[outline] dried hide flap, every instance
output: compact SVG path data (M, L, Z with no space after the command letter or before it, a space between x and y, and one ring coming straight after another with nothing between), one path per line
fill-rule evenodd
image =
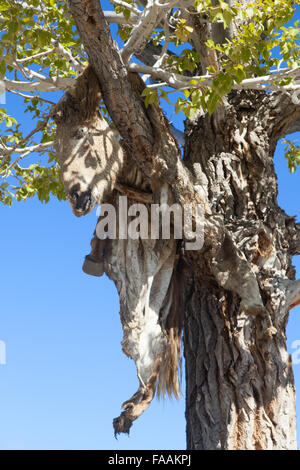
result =
M108 240L109 248L105 250L104 263L105 270L109 277L115 282L120 298L120 316L124 335L122 343L123 352L136 362L139 387L136 393L121 406L124 410L120 416L114 419L114 425L115 435L122 432L128 433L133 422L148 408L156 392L163 396L167 393L176 397L180 397L178 374L178 369L181 362L181 324L178 314L178 289L176 289L177 241L173 239L165 240L140 239L135 240L129 238L125 240Z

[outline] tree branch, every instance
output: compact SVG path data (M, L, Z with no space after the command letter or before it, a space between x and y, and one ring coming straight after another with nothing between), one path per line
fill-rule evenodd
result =
M73 57L71 53L64 48L58 41L52 40L51 42L55 47L55 51L60 55L66 58L71 65L74 69L74 70L78 72L82 72L84 68L84 66Z
M123 7L123 8L127 9L132 13L136 15L140 15L141 12L134 6L128 3L124 2L121 0L111 0L109 1L115 5ZM105 17L105 13L104 11L104 15Z
M163 46L159 45L155 45L154 46L153 41L151 41L147 43L145 47L140 53L135 53L135 57L146 65L149 66L153 67L154 65L157 61L161 57L162 53ZM165 54L167 56L177 55L171 51L172 50L167 50Z
M51 142L42 143L28 147L20 148L16 148L12 149L4 148L0 146L0 151L1 149L4 154L18 153L22 154L10 164L4 171L5 174L9 174L7 173L20 161L31 153L44 151L53 146L54 142L50 141Z
M3 82L7 90L14 90L24 92L36 92L34 91L46 92L63 90L73 86L75 82L74 78L57 77L53 78L47 78L47 80L27 81L29 82L22 81L3 79Z
M161 52L158 58L153 65L154 68L159 68L162 66L165 59L168 55L168 49L170 38L170 31L169 24L170 12L166 17L164 21L164 32L165 36L164 40L164 44L161 49ZM148 75L144 75L143 79L145 83L149 77Z
M130 18L125 18L124 15L109 11L104 11L104 16L107 22L110 23L132 25L136 24L138 20L138 16L134 14L130 15ZM127 4L125 4L129 6L131 5Z
M300 304L300 280L296 280L298 281L286 281L285 283L287 287L286 298L286 302L288 310L290 310Z
M294 103L290 94L279 92L269 94L263 108L267 111L262 119L270 121L268 127L270 137L276 140L276 141L289 134L295 132L300 131L300 105Z
M183 3L178 0L173 0L169 2L156 0L149 0L143 11L140 15L138 23L134 27L128 40L121 51L122 58L125 63L129 61L132 55L142 51L156 26L160 24L165 16L168 16L168 11L175 7L181 7ZM191 2L186 0L184 3L187 5Z
M35 95L35 96L23 94L23 93L11 90L8 90L10 93L15 94L24 98L29 99L35 98L42 102L49 104L52 104L50 105L55 106L56 103L53 102L40 97Z
M215 75L187 76L165 71L163 68L149 66L133 63L128 64L129 70L139 73L145 73L154 78L160 79L169 84L172 88L179 89L187 87L193 89L205 86L211 86ZM295 92L300 91L300 83L296 82L283 87L275 86L275 82L284 78L293 76L298 77L300 74L300 67L293 70L289 69L278 71L280 72L275 71L265 76L249 78L244 80L238 84L234 84L233 89L240 90L244 89L263 90L274 90L279 91L283 94L287 94L296 103L296 99ZM288 94L289 90L294 94ZM198 83L189 83L192 81Z
M161 18L162 8L161 10L154 0L149 0L146 7L141 14L138 22L135 26L128 40L121 51L121 55L124 62L128 62L132 55L133 55L137 52L140 52L145 46L148 40L148 39L156 25L160 22Z

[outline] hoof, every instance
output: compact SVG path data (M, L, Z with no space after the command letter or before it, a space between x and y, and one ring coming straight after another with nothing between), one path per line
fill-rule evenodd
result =
M104 271L103 262L99 261L96 260L89 255L85 256L85 260L82 268L85 273L89 275L100 277L103 275Z

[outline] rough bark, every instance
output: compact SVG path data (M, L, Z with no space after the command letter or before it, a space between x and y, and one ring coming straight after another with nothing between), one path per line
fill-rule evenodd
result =
M197 258L197 264L188 274L184 330L187 387L186 404L187 432L187 446L191 449L296 449L295 394L291 358L287 352L285 328L287 323L289 310L299 299L299 286L294 280L294 270L291 264L291 239L297 240L297 229L292 218L288 217L277 205L277 183L273 163L273 155L276 144L276 136L270 123L274 117L269 97L258 93L245 92L232 96L222 125L217 130L210 116L200 117L197 122L188 124L186 131L185 163L196 171L199 163L206 177L209 197L215 213L222 214L225 226L250 263L257 276L263 300L277 332L269 337L264 333L265 329L262 318L246 316L240 308L240 300L236 295L221 289L207 271L205 258ZM186 252L185 256L190 264L194 257ZM288 294L293 285L296 295Z

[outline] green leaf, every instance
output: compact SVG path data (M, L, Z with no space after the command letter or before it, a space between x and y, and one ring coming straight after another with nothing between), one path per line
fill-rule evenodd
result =
M123 14L127 21L130 17L131 13L131 11L129 9L125 8L123 11Z
M213 113L216 109L220 101L220 97L217 93L211 92L213 93L210 93L205 101L206 101L207 110L211 116Z
M10 6L7 1L3 0L0 0L0 11L8 11L10 8Z
M6 70L6 65L4 61L5 60L1 61L0 66L0 74L3 78L5 76Z

